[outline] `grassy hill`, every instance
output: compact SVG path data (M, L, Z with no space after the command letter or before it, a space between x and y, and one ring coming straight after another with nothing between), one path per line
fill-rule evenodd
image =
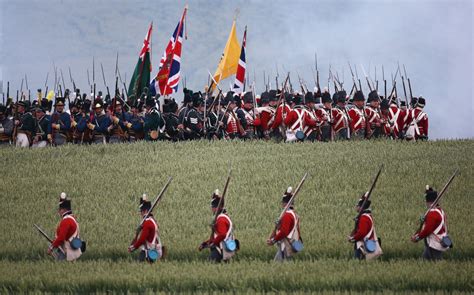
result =
M303 144L277 144L265 142L229 142L143 143L85 147L71 146L38 150L24 149L0 149L2 187L0 213L0 287L4 291L87 292L127 291L181 291L185 292L242 291L249 292L306 291L452 291L473 292L474 252L473 183L474 141L402 142L376 141ZM456 168L460 168L460 173L441 202L448 215L448 226L455 246L439 264L421 261L422 243L414 244L408 239L418 226L419 217L424 211L424 186L429 183L439 190ZM206 263L206 253L197 252L198 245L209 236L211 215L209 207L210 195L216 187L222 190L230 161L233 171L226 204L234 223L236 236L241 242L241 250L233 262L225 266ZM139 197L145 192L154 198L169 176L174 178L155 215L161 227L162 241L170 251L167 260L151 266L136 263L126 251L139 221L137 209ZM295 203L301 218L301 230L306 246L293 262L283 265L271 263L276 248L266 246L265 242L280 211L280 197L288 185L295 187L306 170L310 173ZM44 254L48 244L33 228L32 223L38 223L52 235L59 218L56 212L59 195L63 190L69 195L81 226L82 237L88 242L88 251L75 264L55 263ZM352 245L345 241L353 227L354 205L362 192L366 191L380 163L386 164L373 195L372 207L378 235L382 238L383 259L369 263L352 260Z

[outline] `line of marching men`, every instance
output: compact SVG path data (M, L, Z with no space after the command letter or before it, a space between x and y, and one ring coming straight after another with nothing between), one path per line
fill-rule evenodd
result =
M331 96L328 90L302 93L289 93L276 90L265 91L259 96L249 92L238 95L230 91L224 95L220 92L216 97L209 94L184 89L184 97L182 105L178 106L174 99L149 96L147 88L138 99L132 96L126 99L118 94L112 99L99 93L93 102L78 90L70 95L67 89L63 97L56 97L53 110L53 101L43 98L39 89L38 99L32 102L21 100L14 104L10 98L8 106L0 105L0 145L14 145L24 147L43 147L48 145L132 142L139 140L166 140L173 141L202 139L269 139L284 140L288 142L301 141L326 141L356 139L387 138L413 140L428 140L428 117L424 110L426 101L423 97L413 98L409 106L395 96L386 99L374 90L368 94L367 100L362 91L355 91L349 95L344 91L338 91ZM69 111L65 110L67 97Z
M421 228L410 238L414 243L424 239L424 246L423 258L430 260L437 260L442 258L443 253L453 246L449 239L445 212L439 204L438 194L433 188L426 186L425 199L428 209ZM199 245L199 251L209 248L210 252L209 260L216 262L229 261L240 248L240 243L235 237L233 223L228 211L223 207L223 195L216 189L211 197L211 208L215 218L212 227L212 233L210 237ZM300 229L300 220L294 206L294 197L298 190L293 191L292 187L288 187L282 196L281 203L283 211L275 229L267 241L267 245L277 245L276 262L291 259L293 255L303 249L303 241ZM48 249L48 253L61 260L73 261L80 257L85 248L85 243L80 238L79 223L72 210L71 201L65 193L61 193L58 212L61 219L57 228L55 239L50 239L51 243ZM166 255L166 249L161 241L159 224L152 214L154 206L144 195L140 200L139 209L141 216L139 231L128 248L129 253L139 249L138 259L142 261L155 262ZM355 208L358 213L355 229L347 238L349 242L354 243L355 258L372 260L382 255L381 243L375 229L375 221L370 208L371 203L369 193L365 193L359 200Z

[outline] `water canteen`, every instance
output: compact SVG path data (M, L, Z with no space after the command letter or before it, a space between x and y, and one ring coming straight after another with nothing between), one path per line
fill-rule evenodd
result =
M151 249L147 251L147 256L148 260L153 261L155 261L159 259L159 254L157 250L155 249Z
M375 240L372 240L368 239L364 241L364 245L365 249L368 253L373 253L376 249L376 244Z
M300 240L296 240L294 241L293 241L291 245L292 245L293 250L296 252L300 252L302 251L304 247L302 242Z

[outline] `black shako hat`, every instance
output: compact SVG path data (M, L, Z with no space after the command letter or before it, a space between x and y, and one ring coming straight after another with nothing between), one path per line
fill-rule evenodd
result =
M139 207L140 211L150 210L151 208L151 202L147 200L147 195L145 194L144 193L140 199L140 202Z
M62 192L60 195L59 202L59 209L71 210L71 202L67 197L66 193Z
M438 196L438 193L433 188L428 185L426 186L425 195L426 202L434 202Z

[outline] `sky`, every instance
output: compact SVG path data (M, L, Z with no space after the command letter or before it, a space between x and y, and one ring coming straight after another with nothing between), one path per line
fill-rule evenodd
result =
M152 76L156 75L159 60L169 39L179 20L185 4L189 5L187 24L188 39L184 41L181 62L181 75L186 78L187 88L201 91L207 82L208 70L213 73L222 54L237 8L237 36L240 41L247 24L247 69L251 82L255 81L258 93L264 90L263 77L265 71L274 87L277 68L281 82L289 71L293 85L297 88L299 74L311 90L314 86L312 70L317 52L321 84L326 84L330 65L349 89L352 85L348 62L357 68L358 75L363 77L363 68L374 80L376 67L379 91L383 96L382 64L389 88L398 63L405 66L412 85L413 95L425 97L427 102L425 109L430 120L430 139L457 138L474 138L473 66L473 5L471 0L437 0L399 1L395 0L331 1L206 1L80 0L0 0L0 92L6 92L6 81L10 81L10 91L16 94L25 75L33 95L39 87L44 89L47 72L49 89L54 85L54 65L63 71L66 87L71 88L68 70L70 66L76 85L84 92L89 92L87 69L92 81L92 58L96 61L95 78L98 89L105 89L100 68L102 62L108 86L115 84L115 59L118 52L121 77L129 80L135 66L149 24L153 21L152 46ZM234 78L223 81L221 85L227 89ZM398 77L398 94L403 97L403 88ZM175 98L182 100L182 83Z

